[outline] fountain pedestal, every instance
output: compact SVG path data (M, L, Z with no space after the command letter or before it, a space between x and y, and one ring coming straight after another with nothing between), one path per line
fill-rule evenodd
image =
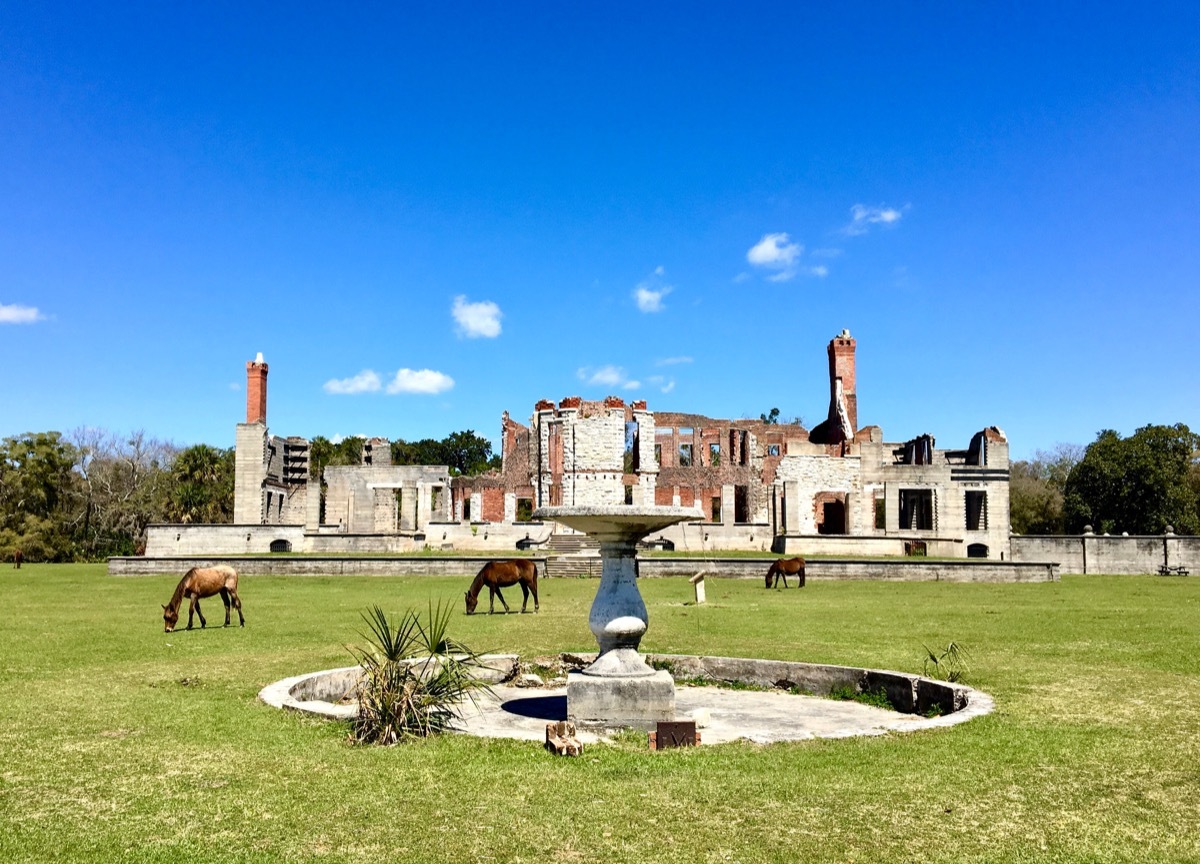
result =
M648 626L648 614L637 584L636 543L644 537L677 522L704 518L692 508L668 507L598 506L594 507L547 507L536 510L534 518L554 520L596 538L600 542L602 563L601 581L589 615L589 626L599 645L599 656L589 667L568 677L568 718L582 726L652 728L661 720L674 720L674 684L669 672L653 670L636 650Z

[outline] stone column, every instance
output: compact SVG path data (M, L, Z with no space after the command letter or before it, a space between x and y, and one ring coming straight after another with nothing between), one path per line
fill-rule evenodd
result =
M418 490L414 487L404 485L401 489L401 500L400 527L402 531L417 531L417 517L418 505L417 494Z

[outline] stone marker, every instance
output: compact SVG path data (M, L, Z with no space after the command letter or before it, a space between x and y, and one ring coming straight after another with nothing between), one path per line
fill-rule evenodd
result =
M705 578L703 573L698 573L689 579L694 588L694 593L695 603L698 605L706 602L705 587Z

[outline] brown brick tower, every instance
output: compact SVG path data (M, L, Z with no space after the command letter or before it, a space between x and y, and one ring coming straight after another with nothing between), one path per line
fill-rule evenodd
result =
M248 361L246 365L247 375L247 387L246 424L266 423L267 387L268 364L263 361L263 356L260 351L254 361Z
M858 430L857 419L856 376L855 360L856 342L847 329L843 331L829 343L828 349L830 377L831 398L836 399L838 389L837 382L841 380L841 394L851 428L850 432L851 436Z

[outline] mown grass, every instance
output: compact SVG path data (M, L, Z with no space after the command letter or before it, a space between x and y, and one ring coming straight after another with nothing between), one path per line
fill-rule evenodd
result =
M765 746L737 744L651 754L629 739L590 748L578 759L553 758L533 744L452 736L393 748L351 747L343 727L278 712L256 702L258 688L283 676L349 663L346 643L361 642L361 611L374 602L391 611L445 599L461 605L464 577L245 577L241 586L248 626L222 630L220 601L207 603L209 630L162 634L160 611L178 576L113 578L101 566L69 565L0 570L0 861L24 861L492 861L718 862L731 861L1095 862L1200 861L1200 580L1148 577L1066 577L1061 583L1006 585L814 581L805 590L768 591L752 580L711 582L707 606L685 605L691 590L685 579L643 581L651 621L646 650L797 659L920 671L925 644L965 643L973 654L969 682L995 695L997 712L959 727L902 735ZM540 615L457 616L450 633L478 649L514 650L529 656L593 647L585 618L597 584L594 580L545 580Z

